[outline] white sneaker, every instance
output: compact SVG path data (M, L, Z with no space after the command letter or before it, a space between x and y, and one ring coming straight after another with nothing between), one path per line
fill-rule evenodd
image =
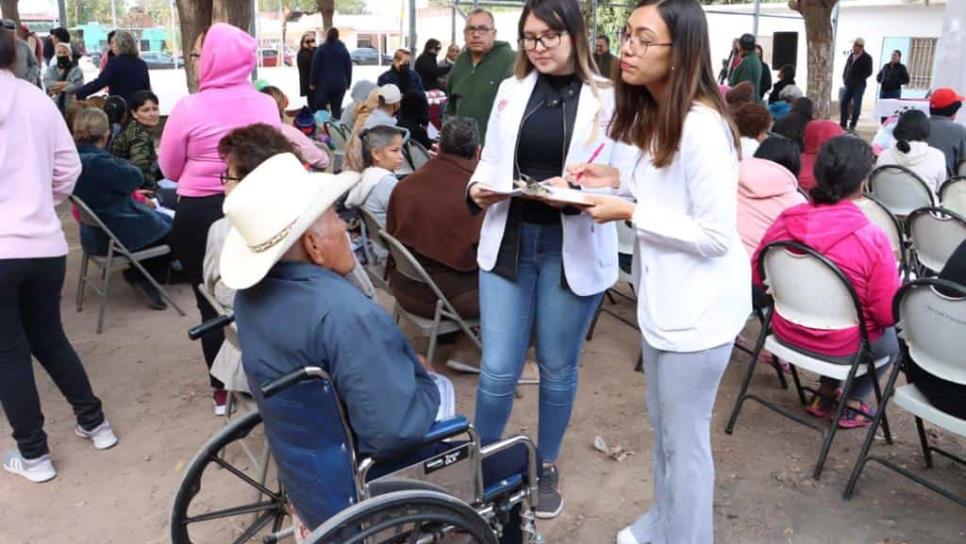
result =
M630 528L631 527L626 527L617 534L616 540L616 544L644 544L637 541Z
M92 440L94 447L99 450L109 449L117 444L118 440L111 427L106 418L103 423L91 431L84 430L79 424L75 428L75 433L80 437Z
M459 359L451 358L446 361L445 365L449 368L456 371L464 373L476 374L480 374L480 363L478 362L474 364L467 363Z
M32 460L28 460L22 457L19 451L14 450L7 453L4 459L3 468L9 472L19 475L35 483L40 483L48 481L56 477L56 471L48 454Z

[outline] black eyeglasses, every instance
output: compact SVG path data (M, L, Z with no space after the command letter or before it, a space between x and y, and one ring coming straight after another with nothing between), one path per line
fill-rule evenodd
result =
M536 50L538 42L545 49L554 49L560 45L562 36L568 32L554 32L552 33L548 33L538 36L525 36L519 40L520 45L527 51L532 51Z
M308 40L304 42L304 43L308 45L313 45L317 42L314 40Z
M238 182L242 181L242 178L231 176L228 169L224 170L219 176L220 181L222 185L226 185L228 181L233 181Z
M477 34L483 35L493 31L494 29L490 27L486 26L466 26L464 29L464 34L468 34L472 35Z
M200 59L200 53L196 52L191 52L189 55L190 58L196 59Z

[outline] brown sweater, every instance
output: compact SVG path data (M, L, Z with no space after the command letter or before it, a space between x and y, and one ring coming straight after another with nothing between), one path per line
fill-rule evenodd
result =
M477 160L463 158L441 152L417 171L404 178L393 190L388 206L386 230L419 255L458 271L469 272L477 269L476 256L484 214L471 215L465 203L465 188L476 167Z

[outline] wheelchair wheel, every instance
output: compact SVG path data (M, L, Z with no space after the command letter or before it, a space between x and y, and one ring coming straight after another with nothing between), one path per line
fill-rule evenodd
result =
M433 491L419 490L409 490L389 493L360 502L341 512L316 529L306 540L306 544L389 544L447 542L486 544L497 544L498 540L487 522L468 505L449 495Z
M286 524L287 502L272 465L266 439L263 432L261 415L257 412L251 412L235 419L220 430L205 444L188 465L174 500L171 517L171 544L236 544L270 542L290 531L284 531L291 523Z

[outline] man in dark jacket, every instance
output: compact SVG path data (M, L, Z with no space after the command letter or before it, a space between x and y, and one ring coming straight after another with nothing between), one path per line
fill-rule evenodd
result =
M871 56L864 49L865 43L863 38L856 38L853 45L852 54L848 57L843 74L844 91L840 103L840 126L844 129L854 130L861 114L863 97L866 87L866 80L871 76L873 69ZM849 112L850 105L852 109L850 119Z
M879 97L885 99L897 99L901 98L901 87L910 83L910 77L906 67L900 62L901 58L901 53L898 49L892 53L890 62L882 67L877 76L877 80L880 84L880 93Z
M441 88L442 75L443 76L450 72L451 66L442 66L437 62L437 58L441 50L441 41L434 39L430 39L426 42L423 53L417 59L415 64L416 72L421 79L422 85L425 90L436 90Z
M765 94L772 89L772 78L771 67L765 62L763 50L760 45L756 45L756 51L758 56L761 61L762 65L761 84L760 82L759 95L760 99L763 103Z
M416 72L412 70L412 59L411 52L406 49L397 49L394 55L393 64L389 69L378 77L377 83L380 87L387 84L393 84L397 86L403 94L411 90L421 91L425 92L420 76Z
M930 96L930 134L927 142L929 146L942 150L946 158L947 172L949 176L957 175L957 169L960 162L966 160L966 127L956 121L956 117L965 99L952 88L946 87L934 90Z
M309 102L310 107L314 112L314 99L311 95L310 86L310 77L313 58L316 48L316 38L314 30L306 33L302 36L299 50L297 56L296 62L299 73L300 89L300 96L305 96Z
M318 110L328 108L333 117L337 119L341 118L343 98L352 81L352 60L346 47L339 37L338 29L333 27L328 30L325 43L316 49L313 57L310 75L310 88L315 98L314 108Z
M457 59L449 76L448 85L450 94L445 114L475 118L481 131L481 143L485 141L485 135L489 117L500 83L512 74L516 55L507 42L499 42L495 40L497 32L492 14L482 8L471 12L467 18L464 33L466 47Z
M754 36L750 34L743 34L739 40L739 46L741 50L742 60L732 73L729 79L729 86L735 87L740 83L744 81L750 82L754 87L754 96L756 103L761 101L761 92L762 72L763 68L761 59L756 52L756 41Z

